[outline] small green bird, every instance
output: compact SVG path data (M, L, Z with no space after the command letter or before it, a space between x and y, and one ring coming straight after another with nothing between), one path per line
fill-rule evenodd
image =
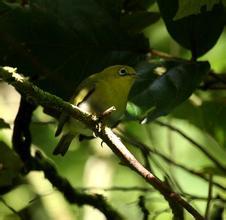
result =
M70 101L71 103L88 112L97 116L101 116L106 110L113 106L115 107L115 111L112 112L105 118L104 123L110 127L114 126L124 113L126 108L127 101L130 90L136 78L136 71L132 67L123 65L114 65L116 66L111 66L105 69L101 72L94 74L90 76L81 83L77 88L75 92ZM55 136L58 136L63 130L63 134L59 142L54 150L53 154L59 154L64 155L67 151L71 142L75 136L79 135L88 136L92 136L92 131L86 127L83 123L71 117L67 113L62 113L60 117L58 127Z

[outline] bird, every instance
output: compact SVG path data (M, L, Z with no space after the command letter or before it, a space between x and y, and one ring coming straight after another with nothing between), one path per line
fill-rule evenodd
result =
M79 84L69 102L85 111L98 117L101 117L105 111L112 107L115 109L112 111L104 118L104 125L109 127L113 127L120 119L125 112L128 96L134 82L137 77L136 71L133 67L125 65L115 65L106 68L100 72L91 75ZM88 137L92 136L92 131L86 127L86 125L64 112L60 114L58 126L56 131L55 136L57 136L63 133L58 143L53 152L54 156L60 154L64 156L68 149L73 139L77 136L81 135L81 137Z

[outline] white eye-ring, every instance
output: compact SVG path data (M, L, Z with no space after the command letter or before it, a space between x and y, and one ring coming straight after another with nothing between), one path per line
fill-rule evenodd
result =
M120 76L124 76L128 74L127 70L125 69L127 68L121 68L118 72Z

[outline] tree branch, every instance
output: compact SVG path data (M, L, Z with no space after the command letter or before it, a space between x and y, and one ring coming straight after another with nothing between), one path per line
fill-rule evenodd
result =
M13 135L12 139L13 145L14 150L18 153L23 162L28 163L30 162L30 157L31 157L30 153L31 141L31 136L29 128L32 116L33 111L35 110L36 106L28 102L22 97L21 98L20 105L14 122Z
M103 196L98 194L90 195L85 193L81 193L77 190L73 188L68 180L60 176L54 166L47 159L42 156L41 152L37 151L35 153L35 158L30 154L31 140L31 136L29 128L31 121L33 111L36 107L33 100L29 99L29 103L22 95L19 109L16 118L14 122L13 139L13 149L17 152L21 159L24 163L23 171L27 173L33 170L42 170L45 176L52 184L55 187L62 193L67 201L72 204L76 204L79 206L85 205L89 205L97 209L105 215L106 219L111 220L123 220L124 218L112 207L107 202Z
M195 219L200 220L204 220L204 217L194 208L176 193L174 192L166 185L163 182L142 166L142 165L129 151L123 144L119 138L114 134L110 128L104 126L103 124L98 126L99 121L96 117L61 99L51 94L40 89L36 86L31 83L15 71L17 70L9 67L0 68L0 76L3 80L7 82L16 88L19 93L30 102L41 105L48 108L53 108L61 112L63 111L67 113L71 116L81 121L89 128L108 145L115 154L129 167L141 176L150 184L162 194L167 201L174 202L186 209Z
M136 140L133 136L128 134L124 135L122 131L117 130L117 133L120 138L127 143L131 144L133 146L143 150L144 151L148 153L151 153L156 155L163 159L164 161L185 171L202 179L208 182L209 182L209 178L204 174L202 173L187 167L171 159L157 150L155 148L154 150L152 149L148 146L141 142ZM213 185L225 191L226 189L225 187L218 183L213 181Z
M212 199L213 184L213 176L211 173L209 176L209 182L208 197L206 207L205 214L205 218L208 219L209 219L210 206Z
M68 180L60 176L55 168L52 164L52 163L42 156L41 152L37 151L36 150L35 157L36 158L32 158L33 162L33 165L35 162L36 167L35 169L41 170L43 171L45 176L52 184L55 187L61 192L62 192L67 201L72 204L76 204L79 206L85 205L89 205L97 209L103 213L108 220L122 220L124 219L113 207L108 204L103 196L98 194L91 195L84 193L79 192L79 191L72 187Z

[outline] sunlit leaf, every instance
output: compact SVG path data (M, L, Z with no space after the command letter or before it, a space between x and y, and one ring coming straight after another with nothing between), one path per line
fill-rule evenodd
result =
M203 130L212 136L218 142L220 146L226 148L225 136L226 124L226 104L224 99L215 99L217 100L202 101L202 99L200 105L195 105L191 102L187 102L177 108L172 112L172 116L178 118L185 119L199 128Z

